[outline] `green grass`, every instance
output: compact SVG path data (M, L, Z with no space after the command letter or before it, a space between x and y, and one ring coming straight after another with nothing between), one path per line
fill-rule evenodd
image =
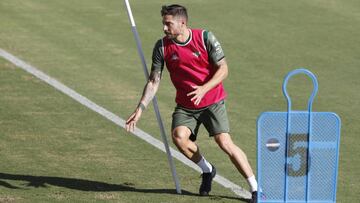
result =
M183 186L185 196L176 195L165 155L155 148L133 136L127 135L113 124L42 82L1 59L0 63L1 99L1 137L2 141L0 145L1 152L0 191L0 201L37 202L61 202L65 201L76 202L108 201L133 202L140 202L154 199L158 202L165 202L170 198L179 202L219 200L233 200L235 196L220 186L214 185L217 191L212 198L200 198L194 195L200 180L193 170L181 165L178 167L182 183L189 183Z
M319 82L319 91L314 104L314 111L332 111L338 113L342 120L342 132L337 196L338 202L354 202L358 199L360 162L356 158L360 156L357 140L360 118L360 80L359 58L360 2L355 0L255 1L203 1L181 1L177 2L188 6L191 27L205 28L214 32L224 48L230 70L229 78L224 82L228 93L227 104L233 139L246 153L255 170L256 158L256 118L262 111L285 111L286 103L281 91L282 80L286 73L295 68L306 67L317 75ZM0 202L95 202L99 201L130 202L185 202L212 201L221 202L236 201L233 194L219 185L214 185L214 197L202 198L195 196L200 179L195 171L177 162L176 163L182 186L188 195L180 196L173 194L173 184L164 154L142 141L128 134L123 130L40 81L1 59L0 64L0 162ZM2 0L0 4L0 47L28 62L100 105L124 118L132 112L141 94L145 81L126 13L122 1L67 0L63 1L29 0ZM161 5L168 2L138 0L131 3L149 67L153 44L163 35L159 13ZM247 189L245 182L217 146L202 129L198 143L206 157L217 166L219 173ZM170 131L171 116L174 106L174 90L165 71L158 95L160 107L166 129ZM289 92L293 99L295 109L305 109L307 99L312 89L310 81L300 76L289 82ZM160 139L154 113L150 107L139 122L139 127Z

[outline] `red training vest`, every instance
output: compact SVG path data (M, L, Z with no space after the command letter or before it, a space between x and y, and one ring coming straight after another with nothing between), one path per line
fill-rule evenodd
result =
M216 68L209 62L209 58L205 43L204 44L203 34L204 30L194 29L189 29L190 33L190 40L185 44L179 44L166 37L163 38L164 55L164 59L167 68L170 74L170 78L176 89L176 98L175 100L177 104L183 107L191 109L198 109L206 107L225 99L226 95L222 82L206 93L197 107L190 99L195 95L187 96L187 94L195 90L191 86L202 86L212 78L216 71Z

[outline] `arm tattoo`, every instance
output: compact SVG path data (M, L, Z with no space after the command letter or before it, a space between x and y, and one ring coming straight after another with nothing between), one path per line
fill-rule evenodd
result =
M149 79L144 89L142 97L140 102L146 107L154 97L158 89L161 78L161 71L152 71L150 74Z
M149 78L149 82L150 81L154 83L159 83L161 78L161 71L159 70L153 70L155 71L151 71Z
M146 108L144 104L140 102L138 105L138 109L139 107L143 112Z

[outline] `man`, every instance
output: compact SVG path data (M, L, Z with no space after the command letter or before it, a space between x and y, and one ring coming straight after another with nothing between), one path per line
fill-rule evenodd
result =
M179 150L188 158L199 166L203 171L201 184L199 190L200 195L208 195L211 190L211 183L216 174L216 170L214 166L207 161L201 154L199 148L195 143L198 130L200 125L203 124L211 137L213 137L222 150L227 154L232 162L238 170L247 180L250 186L252 194L252 202L256 202L257 190L257 182L244 152L234 144L229 134L229 124L224 101L226 94L222 82L228 76L228 67L220 44L211 32L197 29L189 29L187 26L188 17L186 8L179 5L172 5L168 6L163 6L161 11L163 26L165 37L156 42L153 52L151 72L148 81L144 88L143 94L139 103L133 114L126 120L126 131L133 131L142 113L155 95L158 89L163 69L165 63L170 75L170 77L176 89L176 101L177 105L172 116L172 140Z

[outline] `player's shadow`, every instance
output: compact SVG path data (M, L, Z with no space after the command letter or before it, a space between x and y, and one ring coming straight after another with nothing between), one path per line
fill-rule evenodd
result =
M134 184L126 182L122 184L112 184L103 182L72 178L71 178L44 176L20 175L14 174L0 173L0 186L2 186L11 189L27 189L31 187L34 188L45 188L50 185L83 191L104 192L114 192L119 191L147 193L170 194L177 194L175 189L142 189L136 188ZM20 187L12 185L5 180L25 181L24 187ZM234 199L241 200L247 202L248 200L241 198L225 196L210 196L210 198L215 199L220 199L224 198L229 199ZM193 196L199 196L199 195L182 189L182 195Z

